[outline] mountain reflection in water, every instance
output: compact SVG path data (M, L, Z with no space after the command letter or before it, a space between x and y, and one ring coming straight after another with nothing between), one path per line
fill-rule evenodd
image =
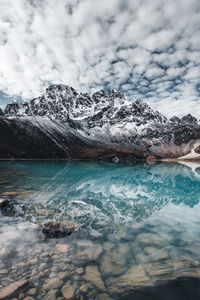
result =
M26 278L30 284L22 289L26 295L31 287L36 287L36 299L42 299L41 293L48 293L47 285L49 280L66 269L60 284L60 288L56 288L56 297L62 296L62 285L69 283L74 286L74 299L80 299L81 294L87 299L97 299L98 295L103 293L112 299L132 299L134 294L134 299L156 299L162 288L163 282L168 282L163 286L169 291L168 296L158 299L181 299L183 283L187 279L187 293L192 297L183 299L195 299L199 290L194 288L200 276L200 242L199 237L200 219L199 189L200 177L199 171L200 165L196 163L158 163L154 165L143 163L128 165L106 163L62 162L0 162L0 197L8 197L15 205L15 213L12 217L0 214L0 275L1 279L0 292L9 283L21 278ZM59 240L46 238L37 228L38 223L54 220L59 221L68 220L73 221L80 225L80 229L68 237ZM83 291L83 285L87 287L87 291ZM98 282L94 283L93 278L97 278ZM183 281L179 281L179 277L183 277ZM6 268L8 273L2 273ZM67 249L65 254L62 249ZM43 277L38 276L42 273Z

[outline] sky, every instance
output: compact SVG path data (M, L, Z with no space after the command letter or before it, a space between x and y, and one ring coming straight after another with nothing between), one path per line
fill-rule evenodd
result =
M39 96L47 86L53 83L60 83L70 85L80 92L93 92L102 89L106 90L116 88L123 92L130 101L140 100L148 103L151 107L160 111L169 118L174 115L181 116L190 113L200 119L200 0L13 0L0 0L0 106L3 107L13 98L24 100Z

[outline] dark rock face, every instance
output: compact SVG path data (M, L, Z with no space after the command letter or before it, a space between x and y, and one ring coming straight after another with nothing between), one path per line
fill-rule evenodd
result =
M15 211L13 203L9 200L5 198L0 198L0 209L3 215L8 216L13 216L15 213Z
M47 222L49 223L42 224L39 226L44 234L48 237L51 238L59 238L70 235L74 232L75 228L75 226L73 223L69 222L65 224L63 224L52 222Z
M182 117L181 121L184 123L191 124L197 124L197 119L190 114L187 115L183 117Z
M174 124L176 124L177 122L177 124L181 123L181 119L175 116L174 115L171 119L170 117L170 122Z
M110 147L109 145L91 140L79 134L72 128L65 124L62 126L58 121L48 120L48 121L44 128L44 124L41 117L33 120L17 118L7 119L0 119L0 158L7 159L63 159L67 160L72 159L98 159L113 158L122 151L121 156L126 156L127 149L122 149L121 151L116 147ZM138 154L133 151L129 151L129 155L133 161Z
M137 101L133 103L126 100L121 92L116 90L95 92L92 96L86 93L79 93L71 87L63 85L52 85L48 87L43 95L28 102L20 104L16 102L12 102L6 106L4 114L0 119L0 158L52 159L113 159L118 158L127 160L132 160L151 157L160 158L176 158L188 154L191 150L195 143L200 142L200 127L196 119L189 114L181 119L174 116L169 120L160 113L151 109L147 104Z
M14 101L10 103L6 106L5 111L5 115L14 116L16 116L18 114L20 106L18 102Z
M0 107L0 117L4 116L4 113L2 109Z
M147 104L138 102L132 103L128 102L120 91L115 90L107 91L101 91L94 93L91 97L86 93L77 93L72 87L61 85L51 85L42 96L32 99L29 103L27 102L20 104L16 102L12 102L5 107L5 116L46 116L54 118L52 119L62 120L62 122L77 121L87 125L97 126L101 126L106 123L114 124L124 120L138 122L138 124L147 124L148 121L161 122L167 122L167 119L157 111L153 111Z

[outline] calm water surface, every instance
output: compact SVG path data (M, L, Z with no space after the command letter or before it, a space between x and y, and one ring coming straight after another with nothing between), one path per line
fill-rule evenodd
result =
M200 251L200 164L194 163L158 163L154 165L139 163L132 165L97 163L35 162L0 162L0 197L6 197L12 200L15 205L15 211L9 215L0 211L0 299L23 299L28 296L34 299L95 299L99 300L124 299L199 299ZM48 239L38 228L38 224L52 220L62 222L70 221L74 222L77 230L70 236L60 239ZM19 284L13 288L12 283Z

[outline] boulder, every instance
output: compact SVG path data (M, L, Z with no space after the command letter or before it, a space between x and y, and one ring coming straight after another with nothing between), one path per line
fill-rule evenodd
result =
M8 297L10 297L19 289L24 286L27 282L27 280L19 280L21 281L17 281L12 283L0 290L0 299L4 299Z
M0 198L0 210L1 210L3 215L9 216L13 216L15 212L14 206L12 202L9 200L5 198Z
M67 236L71 234L72 234L75 229L75 224L71 222L65 222L65 224L62 224L54 222L50 222L39 225L39 226L44 234L48 237L51 238L57 238Z
M140 287L149 286L153 283L151 279L145 272L142 266L133 266L125 273L120 276L116 277L110 277L107 282L108 288L112 293L125 291L129 289L132 289Z
M85 275L83 277L85 280L91 282L93 285L102 290L106 290L105 289L104 283L101 277L101 275L97 267L98 266L87 266L86 269Z

